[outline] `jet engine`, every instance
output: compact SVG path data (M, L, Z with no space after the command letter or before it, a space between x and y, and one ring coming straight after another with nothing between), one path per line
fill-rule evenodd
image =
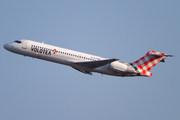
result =
M113 62L109 65L109 67L110 69L118 72L131 72L129 73L135 72L135 69L128 64L127 64L117 61Z

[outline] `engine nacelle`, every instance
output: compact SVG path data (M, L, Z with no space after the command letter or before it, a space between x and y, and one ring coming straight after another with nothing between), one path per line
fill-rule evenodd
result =
M129 65L126 64L118 61L114 61L116 62L112 62L109 66L110 69L118 72L125 72L134 73L135 71L135 69Z
M121 72L125 72L127 69L127 65L118 61L114 61L116 62L112 62L109 66L110 69L113 70L120 72L121 70Z

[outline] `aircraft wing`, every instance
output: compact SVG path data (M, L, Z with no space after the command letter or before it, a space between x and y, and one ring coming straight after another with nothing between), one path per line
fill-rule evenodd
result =
M115 61L120 60L118 59L109 59L105 60L93 61L79 62L73 62L73 64L75 64L79 66L82 66L87 68L94 69L108 64Z
M74 67L71 68L75 68L74 69L86 74L92 75L92 72L87 71Z

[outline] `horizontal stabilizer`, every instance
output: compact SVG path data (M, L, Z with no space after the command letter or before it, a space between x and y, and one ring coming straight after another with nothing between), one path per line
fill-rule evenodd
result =
M174 57L174 55L166 55L166 57Z
M162 53L154 51L150 51L147 53L149 56L153 56L162 57L162 56L169 57L175 57L173 55L169 55Z

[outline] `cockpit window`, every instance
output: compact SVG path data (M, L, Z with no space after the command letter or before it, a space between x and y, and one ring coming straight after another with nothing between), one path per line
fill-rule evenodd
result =
M22 42L18 40L17 40L13 42L20 43Z

